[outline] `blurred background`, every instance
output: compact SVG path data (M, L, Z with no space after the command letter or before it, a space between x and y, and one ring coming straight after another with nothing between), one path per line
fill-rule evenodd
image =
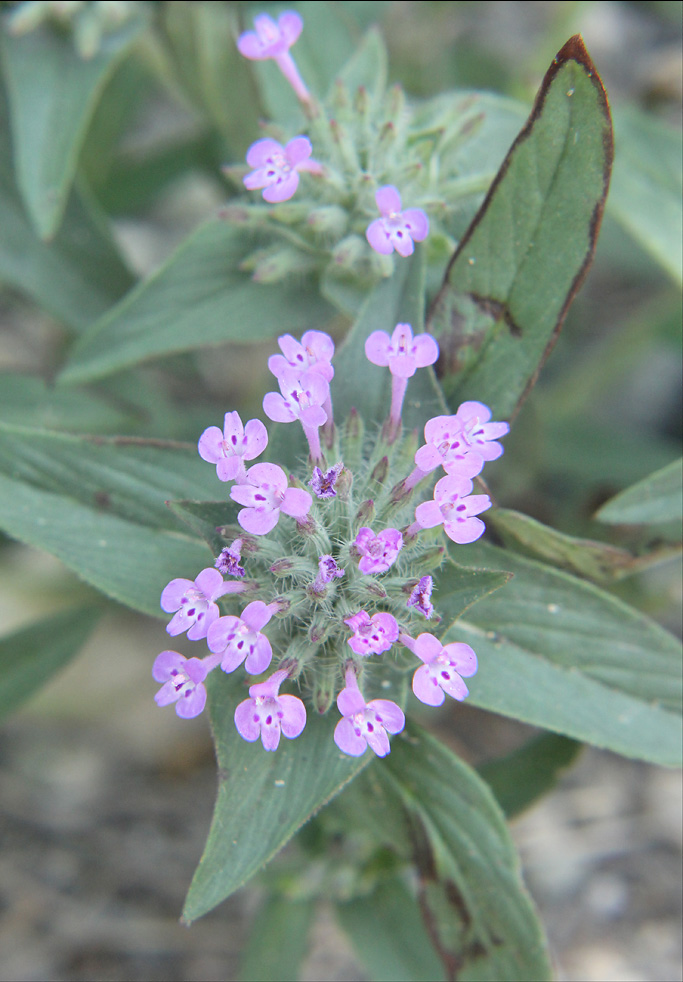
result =
M206 720L181 721L153 705L152 660L166 643L165 624L112 607L78 658L0 729L0 980L233 980L261 894L257 881L188 929L177 923L184 896L202 849L215 796L215 769ZM660 238L637 231L616 211L604 223L596 260L543 374L506 443L505 465L493 465L490 483L498 501L574 534L605 537L636 552L657 545L651 534L596 525L591 517L603 501L681 453L680 271L664 230ZM528 883L548 931L559 979L633 982L681 979L681 775L588 749L548 799L512 824ZM615 116L616 152L635 155L657 186L664 213L680 195L680 139L663 155L657 125L680 126L682 83L680 2L429 2L339 3L359 29L379 22L390 50L390 75L416 97L459 87L500 91L529 105L552 58L569 36L580 31L605 84ZM191 441L236 403L257 415L266 382L267 344L245 350L233 345L172 358L146 369L167 400L136 426L149 436L173 436ZM89 176L128 263L138 276L153 270L198 223L216 213L228 194L221 178L189 162L129 214L92 172ZM3 635L91 593L51 557L4 540L0 541L0 631ZM205 121L198 109L147 81L120 72L109 82L110 90L132 85L136 109L120 128L119 145L130 160L143 159L149 148L204 136ZM16 292L0 287L0 372L27 371L49 380L59 364L64 339L58 325ZM523 742L529 728L459 704L439 716L440 733L469 761L478 764ZM675 632L681 631L680 559L622 581L616 591ZM360 981L367 976L322 904L303 978ZM236 4L243 9L246 25L258 7ZM628 201L629 188L612 188Z

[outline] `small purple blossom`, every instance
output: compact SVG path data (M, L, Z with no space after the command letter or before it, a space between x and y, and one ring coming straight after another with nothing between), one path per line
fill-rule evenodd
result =
M277 610L277 604L267 605L261 601L254 601L246 606L240 617L232 615L220 617L211 625L207 637L207 643L210 651L221 655L221 669L227 673L233 672L244 661L246 671L251 674L259 674L267 669L272 659L272 650L269 640L261 631Z
M502 445L496 442L499 437L503 436L509 432L509 424L505 422L489 422L491 417L491 410L484 404L472 401L460 404L456 416L462 425L462 437L470 448L470 452L479 454L486 461L491 461L500 457L504 451Z
M238 538L228 547L224 547L214 563L215 567L221 574L242 577L246 576L244 567L240 565L242 540Z
M438 359L439 348L435 339L426 332L413 337L411 324L398 323L390 337L387 332L377 330L371 333L365 343L365 354L370 362L381 367L389 367L391 374L402 379L412 377L417 369L431 365Z
M205 460L216 465L218 479L222 481L243 480L246 471L244 460L251 460L260 455L267 446L268 436L265 425L259 420L249 420L244 428L237 412L225 413L223 432L216 426L209 427L202 433L198 445L199 455Z
M292 86L298 98L305 103L310 102L310 94L300 76L289 50L299 37L303 27L303 22L299 14L294 11L285 11L280 15L276 24L268 14L258 15L254 20L255 31L248 31L240 35L237 43L238 49L243 56L251 60L260 60L273 59Z
M431 575L425 575L418 582L411 593L406 605L415 608L419 611L429 620L434 612L434 607L430 600L433 588L433 580Z
M444 701L446 694L461 702L469 693L462 677L471 677L477 672L477 655L469 645L457 642L444 645L433 634L423 633L414 639L402 634L399 639L425 664L414 672L412 686L413 692L420 701L431 706L440 706Z
M253 168L252 172L243 178L243 183L248 190L263 190L263 199L270 203L279 203L290 199L296 192L299 182L299 172L307 171L318 175L322 173L322 167L316 160L309 159L312 152L312 145L306 136L298 136L289 141L284 147L272 138L264 138L254 143L248 150L246 160L248 165Z
M291 422L299 418L309 444L311 456L314 461L322 459L318 428L328 421L328 415L323 406L329 399L329 384L320 373L310 370L305 372L300 376L293 370L287 369L277 378L281 393L268 392L263 399L263 408L266 415L272 420L278 422Z
M418 449L415 455L415 463L423 474L429 473L441 465L448 474L471 478L479 474L485 465L484 457L473 449L463 435L462 420L456 415L443 415L431 418L425 426L424 432L426 444Z
M475 517L492 506L488 495L471 495L473 487L471 479L448 475L439 480L435 486L433 500L424 502L417 506L415 514L416 522L409 528L409 534L414 534L417 526L421 528L432 528L443 523L445 532L452 541L461 544L471 543L480 537L485 530L484 522Z
M181 654L172 650L167 650L160 653L155 660L152 671L153 678L163 685L155 696L155 701L160 708L175 702L177 715L182 718L192 718L200 714L205 706L207 695L204 681L211 670L217 666L219 660L210 656L203 659L193 658L187 659Z
M311 330L304 333L299 343L292 335L286 334L278 338L278 345L283 353L270 356L268 360L268 368L276 378L280 378L283 372L290 370L297 372L299 377L306 371L316 371L329 383L334 375L334 369L331 362L335 349L334 341L329 335L323 332Z
M414 242L420 242L427 238L429 230L429 219L422 209L407 209L401 212L401 197L397 189L391 185L381 187L376 193L375 199L381 217L371 222L366 231L366 238L371 247L378 253L388 255L395 250L403 257L410 256L414 250Z
M361 610L343 621L355 632L347 642L354 652L363 657L382 653L389 650L398 637L399 633L398 623L391 614L384 612L375 613L371 618L365 610Z
M375 535L370 528L363 526L358 532L354 544L361 557L359 564L360 572L366 575L379 574L385 572L394 564L403 545L403 539L400 531L393 528L386 529Z
M324 473L319 466L314 467L312 478L308 483L316 495L320 499L328 499L336 497L336 493L335 486L338 478L343 468L343 463L339 462Z
M303 702L296 696L285 694L279 696L279 687L287 676L287 670L278 670L264 682L253 685L249 688L249 698L238 705L234 715L235 725L241 737L248 742L255 742L260 735L264 749L268 751L275 751L279 744L281 732L287 739L294 739L300 735L306 725L306 712Z
M405 725L405 717L400 707L390 700L376 699L366 703L358 685L354 670L350 667L346 673L346 686L339 694L337 701L338 708L343 718L337 723L334 734L335 743L342 752L352 756L361 756L369 746L378 757L385 757L390 751L390 744L387 734L395 734L401 732Z
M200 572L194 581L182 578L177 578L170 581L162 592L160 601L161 609L168 613L176 612L166 628L168 635L175 636L185 632L190 640L199 640L205 638L209 627L219 616L219 610L215 601L226 593L238 593L244 590L243 584L226 582L215 568L206 568Z
M247 472L245 482L231 487L230 496L237 502L245 506L238 514L238 522L244 530L256 535L265 535L277 525L281 512L296 518L301 518L308 514L312 503L311 495L302 489L289 488L285 472L277 465L266 463L253 465Z
M313 585L313 591L316 593L323 593L326 585L333 581L333 579L343 577L345 573L345 569L339 567L334 557L329 554L319 556L318 568L319 572Z

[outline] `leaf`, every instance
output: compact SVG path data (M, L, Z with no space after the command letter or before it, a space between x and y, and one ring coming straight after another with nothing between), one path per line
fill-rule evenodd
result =
M475 569L459 565L449 558L447 564L439 571L436 587L438 594L437 611L444 624L451 624L475 603L505 585L511 579L512 573L488 569Z
M532 386L555 341L568 308L590 265L607 192L612 157L611 126L605 93L580 37L575 36L561 49L546 75L528 121L514 142L481 207L451 261L444 284L429 318L429 328L439 340L442 352L438 370L450 406L471 398L487 402L496 418L509 417Z
M221 221L212 220L202 225L174 253L164 265L132 291L94 326L74 349L70 360L60 378L63 383L81 382L104 376L149 359L227 341L251 342L273 337L283 332L300 330L301 323L313 323L320 327L331 316L332 308L305 282L272 285L256 284L237 267L254 243L245 242L243 234Z
M240 965L238 976L239 982L289 982L300 977L300 966L306 954L308 935L315 911L315 902L310 899L296 899L285 895L273 894L266 901L256 915Z
M431 735L411 724L404 735L393 740L391 754L369 774L380 790L388 792L387 807L400 806L410 835L411 859L417 868L419 900L428 930L450 979L469 980L547 980L552 974L540 924L521 880L518 859L501 813L489 789L479 776Z
M0 421L32 427L60 430L77 430L85 424L94 431L116 432L126 428L136 418L133 410L126 412L99 394L81 391L51 388L43 379L30 375L24 375L14 372L0 373Z
M680 521L683 510L683 460L679 459L652 474L618 494L599 509L595 516L602 522L613 524L653 524Z
M391 376L388 369L375 366L366 359L364 351L365 340L375 330L382 330L391 334L398 323L410 323L415 335L424 331L424 255L419 245L411 258L398 264L393 276L379 284L369 295L356 321L335 358L335 377L331 384L336 419L343 420L354 406L363 417L366 424L380 422L387 416L391 401ZM405 428L423 427L427 419L444 411L443 402L431 369L419 369L409 381L404 406L403 419Z
M477 603L445 633L448 641L466 641L476 650L480 669L469 685L471 703L627 756L675 767L681 760L680 680L682 664L679 642L661 627L622 602L584 581L498 548L481 543L457 548L458 561L475 566L506 569L515 575L505 587Z
M87 508L68 497L39 490L25 483L0 475L0 528L10 536L26 544L53 554L82 578L106 595L136 610L160 617L159 598L162 590L171 578L179 576L193 577L212 560L205 546L170 532L155 530Z
M39 237L48 240L54 235L62 219L87 125L103 87L115 67L145 25L145 18L138 15L132 18L116 31L105 35L99 52L88 60L79 56L68 33L42 26L22 36L13 36L5 31L0 34L0 45L10 104L17 181L28 213Z
M184 922L190 923L208 912L246 882L279 851L298 829L362 769L369 763L369 752L360 758L352 758L340 753L332 739L337 714L321 716L310 713L303 734L292 742L283 738L276 753L267 753L259 743L249 745L237 733L233 720L235 705L247 697L246 689L232 678L211 676L208 684L212 727L219 767L218 797L206 846L190 887L183 914Z
M336 904L337 917L352 942L358 956L374 982L396 982L401 979L410 982L441 982L445 977L442 965L431 944L416 900L400 875L382 878L371 893L354 897L350 902Z
M679 285L683 279L683 175L681 164L680 129L644 113L632 106L615 116L615 164L610 199L610 213L661 265Z
M60 612L0 639L0 671L3 681L0 691L0 719L3 719L28 699L77 654L95 627L101 612L91 607Z
M555 786L562 772L574 762L582 748L581 744L566 737L553 734L543 733L532 738L519 748L504 757L486 762L478 768L478 772L490 787L507 818L512 818L532 805Z

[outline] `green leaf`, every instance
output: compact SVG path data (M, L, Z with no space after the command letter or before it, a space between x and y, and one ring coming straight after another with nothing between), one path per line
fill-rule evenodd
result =
M490 511L490 523L506 544L523 553L602 584L609 584L620 578L638 570L642 564L641 560L627 551L602 542L573 537L560 532L528 516L513 510L497 508Z
M231 500L221 502L217 501L194 501L184 500L167 502L169 508L184 524L206 541L213 553L216 557L225 544L225 539L217 532L217 528L229 524L235 524L239 506Z
M575 761L582 747L580 743L556 734L543 733L532 738L521 747L506 756L485 763L478 768L478 772L490 787L507 818L512 818L529 807L553 788L564 770Z
M126 412L100 394L73 390L52 388L43 379L33 376L9 372L0 374L0 421L32 427L74 431L86 425L94 432L118 432L130 425L135 418L134 410Z
M680 521L683 510L683 460L679 459L652 474L618 494L599 509L595 516L602 522L613 524L653 524Z
M219 768L219 789L211 828L205 850L190 887L183 914L184 922L194 921L220 903L249 879L278 852L299 828L369 762L368 753L361 758L351 758L341 753L333 741L333 731L338 717L331 713L321 717L311 712L302 735L291 742L283 738L276 753L267 753L259 742L249 745L237 733L233 719L236 704L248 696L245 688L233 678L227 679L210 677L208 685L211 720Z
M683 173L681 163L681 140L679 128L644 113L633 107L615 116L615 164L610 197L610 213L661 265L678 284L683 281Z
M62 383L80 382L104 376L149 359L226 341L251 342L273 337L286 331L299 331L302 323L313 323L321 328L332 313L332 309L309 284L300 282L274 285L257 284L238 268L246 253L253 250L253 243L245 242L244 234L221 221L212 220L199 227L174 253L163 266L138 286L95 325L74 349L70 360L61 376Z
M0 691L0 719L3 719L28 699L77 654L93 630L100 616L100 611L92 608L82 608L58 613L0 639L0 671L3 681Z
M680 644L673 636L641 614L596 587L560 571L482 543L457 548L458 560L469 565L503 569L515 574L505 588L478 602L445 633L448 641L466 641L476 650L480 669L469 685L473 704L628 756L675 767L681 760L680 678L682 669Z
M477 773L426 732L411 724L404 735L393 740L391 753L370 775L388 795L387 807L399 802L410 834L411 859L417 868L420 905L431 936L450 979L499 981L546 980L552 975L542 930L521 879L518 859L501 812L491 792Z
M285 895L273 894L266 901L258 912L250 932L246 948L242 958L238 975L239 982L290 982L300 977L300 968L307 951L308 935L315 911L315 902L311 899L295 899Z
M444 623L451 624L475 603L505 585L511 579L512 573L488 569L475 569L457 564L449 557L448 561L438 574L437 586L438 596L438 613Z
M590 265L606 197L611 164L611 124L604 90L579 35L563 46L546 75L528 121L513 144L480 209L456 251L429 320L429 328L439 340L442 352L438 370L450 406L471 398L485 402L492 408L494 419L510 416L533 383L557 336L567 310Z
M336 913L342 926L349 936L358 956L374 982L440 982L445 979L443 967L430 942L417 902L401 877L395 875L381 879L371 893L355 897L349 902L336 904Z
M173 533L155 530L85 507L68 497L39 490L25 483L0 475L0 528L10 536L26 544L53 554L82 578L106 595L136 610L156 616L164 616L159 609L159 595L170 579L180 576L192 578L211 561L211 555L206 546Z
M382 330L391 334L398 323L410 323L415 335L424 331L424 254L419 245L411 258L400 262L392 277L382 282L370 293L356 321L335 358L335 377L331 384L335 417L342 421L354 406L368 424L372 421L379 423L387 416L391 401L391 375L388 369L372 365L365 356L364 347L367 338L374 330ZM403 420L405 428L422 427L428 418L445 411L443 401L431 369L419 369L409 381L404 405Z
M28 213L39 236L47 240L54 235L62 218L88 122L101 92L115 66L145 25L145 18L139 16L129 19L118 31L105 34L100 51L88 60L79 56L68 33L42 26L22 36L12 36L6 32L0 33L0 45L10 104L17 181Z

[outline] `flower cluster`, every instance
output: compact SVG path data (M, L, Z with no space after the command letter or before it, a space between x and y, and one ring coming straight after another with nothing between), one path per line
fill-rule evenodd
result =
M455 543L472 542L485 530L479 515L490 506L489 496L472 494L472 478L503 451L498 438L508 431L507 423L491 422L488 408L477 402L465 402L454 415L434 417L425 424L425 444L412 453L415 465L408 475L405 460L411 437L402 437L402 404L409 378L438 358L438 343L428 334L413 335L411 325L402 323L390 334L375 330L364 347L370 362L391 372L393 385L389 418L374 439L365 437L362 420L355 409L339 428L334 425L330 383L333 379L334 341L325 333L308 330L299 341L288 334L278 338L280 353L271 356L268 363L281 391L268 393L262 402L266 417L278 423L300 422L309 447L309 468L304 481L291 476L277 462L250 463L269 447L265 423L255 419L243 424L238 412L226 413L223 429L211 425L202 433L197 447L202 458L216 466L218 480L231 484L226 513L226 524L215 530L226 539L213 567L202 570L194 580L178 578L168 583L161 596L162 610L172 614L167 633L205 641L209 652L203 659L165 650L154 661L153 676L162 685L155 699L160 707L174 703L179 716L190 719L203 711L207 699L206 678L215 669L230 675L242 667L250 677L276 670L249 686L249 698L236 705L234 719L238 733L247 741L261 740L266 750L275 751L282 736L294 740L306 727L305 701L324 714L335 701L341 716L333 734L340 751L356 757L369 748L380 757L390 752L389 736L402 731L405 719L399 702L383 697L395 690L400 702L406 669L412 672L412 692L423 704L439 706L447 695L459 701L469 694L464 680L477 672L476 654L466 643L444 643L435 634L418 631L421 622L435 618L432 571L436 570L445 551L426 530L440 526ZM416 505L411 499L418 485L431 486L437 467L446 472ZM297 684L301 695L279 692L285 682ZM236 608L244 593L247 604Z

